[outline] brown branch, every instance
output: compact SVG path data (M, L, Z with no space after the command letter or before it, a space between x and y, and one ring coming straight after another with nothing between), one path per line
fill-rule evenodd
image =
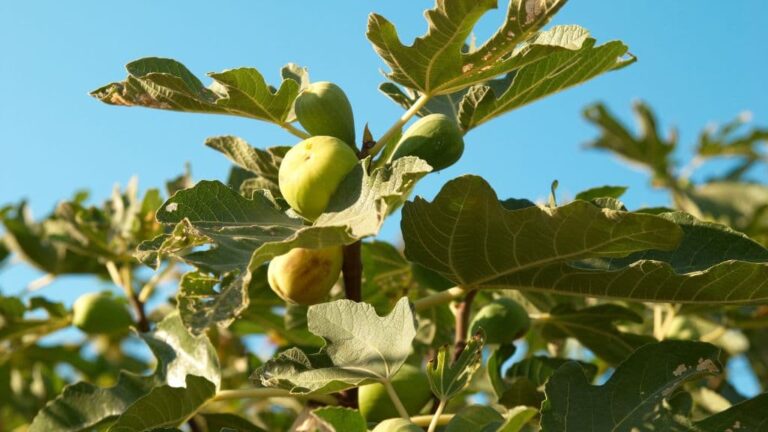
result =
M466 339L470 321L471 311L471 306L474 299L477 294L477 290L472 290L467 293L462 301L457 304L456 310L455 333L455 338L453 360L455 361L463 351L467 343Z
M345 246L343 250L343 265L342 269L346 298L358 302L362 301L362 271L361 248L361 241Z

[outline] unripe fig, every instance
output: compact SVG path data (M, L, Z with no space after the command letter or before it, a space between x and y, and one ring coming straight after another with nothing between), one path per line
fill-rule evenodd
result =
M346 95L340 87L330 82L317 82L311 84L300 93L295 101L295 111L300 124L313 136L323 135L336 137L354 148L355 142L355 131L352 107Z
M279 169L279 189L284 198L293 209L307 219L313 220L320 216L326 208L331 197L347 174L356 166L358 159L354 151L340 139L328 136L315 136L302 141L290 149L284 157Z
M423 429L407 420L400 418L390 418L392 419L385 420L381 422L374 428L372 432L423 432Z
M486 342L490 344L503 344L510 343L516 339L522 337L530 328L531 322L527 312L523 307L513 300L508 298L499 298L480 309L472 321L469 330L470 334L475 334L481 327L484 331L486 336Z
M406 364L392 377L391 383L407 411L411 416L416 414L432 399L432 394L426 374L416 367ZM359 410L368 422L376 422L395 417L399 417L399 413L393 404L383 384L376 383L359 387L358 396Z
M273 258L269 265L268 272L268 281L272 290L287 302L308 305L319 303L326 298L330 290L339 278L343 260L342 246L335 246L330 248L316 249L295 248L283 255Z
M464 149L463 135L455 121L442 114L430 114L420 119L408 128L402 137L393 156L393 160L405 156L416 156L430 164L435 171L441 170L457 162L463 153Z
M124 301L115 297L109 292L95 292L85 294L79 297L73 305L73 316L72 323L77 327L83 331L90 334L112 334L125 331L134 323L127 309Z

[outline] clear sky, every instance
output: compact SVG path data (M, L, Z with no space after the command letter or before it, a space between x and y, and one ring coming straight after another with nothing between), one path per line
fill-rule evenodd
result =
M225 179L229 162L202 144L207 136L231 134L240 136L258 147L292 144L297 140L270 124L244 119L107 106L87 96L90 90L125 77L123 64L144 56L172 57L184 63L197 75L242 66L255 66L274 84L282 65L290 61L308 67L313 80L332 80L343 87L353 103L359 131L367 121L375 134L383 132L402 111L377 91L383 65L364 36L367 14L374 10L393 20L405 41L423 33L427 28L421 12L434 3L426 0L348 1L333 0L229 1L214 2L136 0L126 3L85 0L74 2L28 0L0 2L0 159L0 204L28 198L35 215L47 214L57 200L88 187L99 200L107 196L114 184L137 174L143 188L159 186L182 171L185 162L190 162L195 179ZM666 126L678 126L683 144L692 142L704 124L727 120L748 109L758 124L768 124L768 26L768 2L762 0L716 1L572 0L554 20L555 24L581 24L600 41L622 39L640 60L634 65L520 109L467 134L465 156L458 164L421 182L416 192L431 199L445 181L467 172L485 176L501 197L544 198L553 179L560 180L559 193L566 198L585 188L609 183L631 186L625 200L630 207L666 204L666 196L647 187L645 175L628 169L605 154L581 148L597 132L581 118L582 106L602 100L628 120L631 101L642 98L655 108ZM46 289L45 295L69 301L79 292L93 288L92 282L68 278ZM13 293L37 275L32 271L16 269L0 273L0 287ZM480 41L500 24L505 0L501 9L483 17L476 35ZM398 226L396 221L387 225L383 236L395 240ZM684 146L679 157L686 158L689 148Z

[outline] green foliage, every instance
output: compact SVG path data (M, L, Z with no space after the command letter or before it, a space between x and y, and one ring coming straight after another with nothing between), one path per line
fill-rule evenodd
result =
M730 384L724 364L737 355L747 362L761 383L768 382L768 187L754 180L766 161L767 129L747 126L746 116L701 131L689 162L682 165L677 133L661 133L657 117L645 102L634 105L639 130L631 130L605 106L597 102L583 113L598 130L589 147L607 151L648 170L652 185L670 192L669 208L628 209L621 200L628 188L606 184L585 190L569 202L556 195L554 181L546 205L522 198L500 199L485 179L467 174L448 181L431 201L411 194L422 177L455 163L471 140L467 132L514 109L635 62L622 41L599 42L577 24L545 27L566 0L508 0L504 20L486 41L474 41L475 26L498 2L490 0L438 0L426 13L427 33L411 42L401 40L393 23L375 13L369 16L367 37L388 68L379 90L406 110L379 137L366 127L361 140L356 140L353 109L341 88L328 82L310 83L308 70L289 63L273 88L255 68L240 68L209 74L213 81L207 86L177 60L146 57L127 64L128 77L91 93L106 104L245 117L277 125L296 139L291 146L270 147L233 136L210 137L204 144L233 162L226 181L192 181L189 170L166 183L166 200L156 188L139 195L135 179L97 206L81 191L39 220L32 219L25 202L1 207L0 271L21 262L44 273L26 287L1 287L0 325L0 429L20 431L376 431L481 432L556 431L759 431L765 428L768 400L765 393L747 400ZM72 307L46 299L45 285L63 275L79 275L85 283L111 284L116 297L87 297ZM376 239L386 219L402 206L402 244ZM307 251L333 250L333 269L323 278L309 277L320 268ZM702 177L699 166L717 160L727 169ZM308 143L331 142L332 152L301 151ZM134 346L140 338L155 357L149 360ZM61 332L76 325L88 334ZM297 266L283 265L294 256Z

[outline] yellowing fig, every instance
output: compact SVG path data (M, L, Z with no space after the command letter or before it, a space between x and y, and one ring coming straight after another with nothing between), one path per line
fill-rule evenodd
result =
M408 156L416 156L430 164L435 171L442 170L458 161L464 150L463 134L454 120L443 114L430 114L420 119L407 129L402 137L392 159Z
M110 334L119 333L127 330L134 323L127 309L125 302L120 299L116 298L109 292L96 292L82 295L77 299L73 305L73 316L72 323L77 327L83 331L90 334Z
M391 419L385 420L380 423L374 428L372 432L423 432L423 429L407 420L400 418L393 418Z
M295 102L295 111L300 124L313 136L323 135L337 137L354 148L355 142L355 131L352 107L346 95L340 87L330 82L317 82L311 84L298 95Z
M504 344L509 343L523 336L530 328L531 322L527 312L523 307L513 300L508 298L499 298L480 309L472 321L469 330L470 334L475 334L481 327L484 331L486 336L486 342L490 344Z
M295 248L283 255L273 258L268 267L268 281L272 290L287 302L308 305L316 304L324 300L339 277L343 261L342 246L336 246L322 249L315 249Z
M338 138L327 136L315 136L302 141L290 149L283 159L279 169L279 189L284 198L295 211L310 220L314 220L323 213L330 199L346 175L354 168L358 161L357 155L350 147Z
M407 364L402 366L392 379L391 383L406 409L410 415L415 415L431 400L432 394L427 376L418 368ZM359 387L358 396L359 410L368 422L376 422L395 417L399 417L399 413L393 404L383 384L376 383Z

